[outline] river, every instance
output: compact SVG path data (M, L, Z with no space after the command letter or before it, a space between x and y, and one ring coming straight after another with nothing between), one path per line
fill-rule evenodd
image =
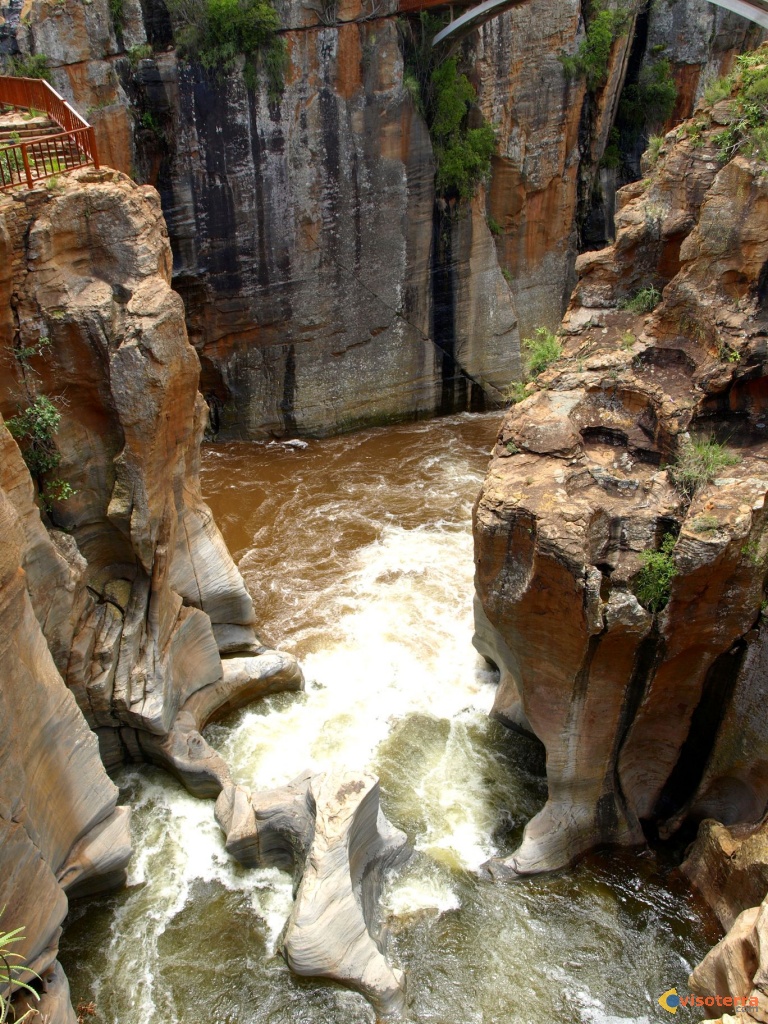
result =
M487 464L499 416L461 416L321 440L296 450L277 443L208 445L203 452L203 490L253 596L263 639L299 657L307 680L306 693L274 696L207 728L206 737L230 761L235 779L255 789L282 784L307 769L371 767L381 778L384 813L408 835L416 854L387 884L381 905L389 934L388 956L407 972L411 1017L427 1024L649 1024L667 1016L655 1000L672 985L684 990L688 972L718 937L714 925L672 869L650 851L594 854L571 871L500 886L477 880L472 870L494 853L508 853L547 794L540 746L489 720L495 677L471 647L472 548L471 508ZM363 997L326 982L294 978L274 949L291 905L291 880L276 870L246 870L227 859L209 801L196 801L157 768L121 770L117 781L134 810L135 853L126 890L73 905L59 956L71 981L74 1001L95 1004L94 1024L267 1024L367 1024L376 1018Z

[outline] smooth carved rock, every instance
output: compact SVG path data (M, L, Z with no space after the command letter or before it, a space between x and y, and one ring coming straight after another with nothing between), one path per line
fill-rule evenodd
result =
M19 1016L28 1010L33 1011L32 1020L36 1019L35 1015L39 1014L38 1020L50 1024L78 1024L78 1019L71 1004L69 982L60 963L55 959L41 974L41 991L39 1000L35 1000L22 994L15 1003L16 1011Z
M315 825L315 805L311 787L312 773L304 772L285 787L251 794L241 786L226 786L216 803L216 819L226 836L226 849L236 859L247 865L274 866L293 873L298 883L311 842Z
M736 1001L742 1008L739 1019L764 1023L768 1018L768 899L760 905L744 911L739 915L726 935L707 955L691 974L688 983L692 993L706 997L726 997Z
M57 874L57 880L70 899L93 895L123 885L127 877L126 869L132 854L130 842L130 807L116 807L112 815L89 831L76 845L71 852L66 863Z
M333 772L312 778L311 788L316 808L314 835L293 910L283 940L283 953L291 969L299 975L328 977L360 990L382 1016L402 1011L405 1005L404 975L389 965L373 937L375 906L382 871L404 857L406 837L387 822L380 811L378 780L372 775Z
M42 337L50 340L33 360L34 393L52 397L62 414L55 442L62 459L55 472L74 489L42 522L32 480L8 431L0 425L0 521L5 539L0 568L0 649L4 673L0 694L0 769L5 783L0 801L0 863L7 881L0 895L15 923L25 923L29 939L26 950L44 972L56 958L59 926L67 907L64 890L82 896L122 880L130 849L127 812L115 809L117 791L105 775L98 753L110 769L130 760L158 763L176 774L196 795L215 797L230 780L228 766L200 735L206 721L260 695L303 685L295 659L264 649L255 636L253 604L200 492L200 445L208 409L197 389L201 366L186 334L183 305L170 287L171 253L157 193L113 171L88 169L66 176L58 187L0 199L0 355L9 371L0 378L0 413L9 417L33 400L28 371L13 346L34 350ZM256 656L222 660L220 647Z
M729 828L717 821L706 820L701 823L696 840L689 849L681 869L712 907L725 929L730 929L739 913L760 904L768 890L768 819L764 819L759 825L734 825Z
M50 1019L58 1024L68 1024L72 1019L66 996L66 983L55 965L61 924L68 906L60 878L78 857L88 858L87 870L92 888L113 881L115 869L131 855L127 813L115 809L117 790L105 774L94 737L56 667L37 614L47 607L57 642L65 635L66 608L73 606L71 589L34 603L30 591L41 586L43 565L50 565L53 581L76 581L80 566L72 574L59 546L48 538L32 499L32 485L17 447L0 419L0 620L0 776L3 780L0 795L0 907L5 907L1 925L8 928L24 925L26 938L16 949L44 976L51 976ZM98 836L102 838L85 855L84 847Z
M758 296L768 252L768 187L756 164L739 156L717 171L715 125L705 133L703 151L708 167L699 187L675 184L677 172L687 160L695 178L697 160L683 131L672 137L647 190L629 189L614 248L585 256L569 317L572 332L563 359L538 378L540 390L506 414L475 514L477 648L501 670L496 716L536 734L546 747L549 800L528 826L518 851L485 869L496 878L562 867L599 843L641 844L645 821L669 836L685 822L716 816L728 823L760 821L768 803L768 763L763 699L768 635L760 612L765 575L767 472L764 317ZM706 437L738 414L742 435L738 462L699 487L689 504L660 463L676 461L689 431ZM666 533L678 533L669 603L656 617L640 605L634 592L644 550L657 548ZM649 318L607 308L639 286L668 280L663 301ZM585 299L603 306L599 325L578 310Z
M376 907L384 871L408 856L405 835L392 827L380 811L378 779L370 774L337 771L313 776L308 771L283 788L251 794L241 786L225 786L216 803L216 819L226 836L226 850L246 866L274 866L293 872L298 885L294 908L283 937L282 951L290 968L300 975L327 977L359 990L383 1016L402 1011L405 1004L405 981L403 973L389 966L376 940Z

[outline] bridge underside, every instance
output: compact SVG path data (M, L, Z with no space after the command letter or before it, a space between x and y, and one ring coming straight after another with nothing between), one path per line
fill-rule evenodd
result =
M456 41L486 21L509 9L525 4L529 0L484 0L453 20L433 38L432 45L437 46L447 40ZM709 0L717 5L758 24L764 29L768 29L768 0ZM442 5L440 0L402 0L400 8L403 12L423 9Z

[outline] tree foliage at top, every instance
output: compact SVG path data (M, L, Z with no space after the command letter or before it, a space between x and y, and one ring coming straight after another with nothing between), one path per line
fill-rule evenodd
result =
M168 0L168 7L174 23L175 39L182 53L198 60L207 69L221 75L236 70L240 54L245 57L244 74L246 85L255 88L261 75L265 79L270 98L277 98L284 90L284 76L287 58L285 43L276 33L279 27L279 18L270 0Z

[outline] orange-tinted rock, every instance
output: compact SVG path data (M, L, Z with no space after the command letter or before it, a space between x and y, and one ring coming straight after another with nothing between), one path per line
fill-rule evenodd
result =
M738 156L721 170L704 154L694 158L683 135L678 143L672 136L647 189L629 188L615 247L581 258L582 277L566 321L565 357L538 380L541 389L506 415L476 512L477 593L481 603L476 646L503 670L496 714L516 725L528 725L547 747L548 804L528 825L520 848L507 860L489 865L493 874L523 873L561 866L599 842L640 843L642 822L668 835L685 822L716 814L728 823L761 819L768 801L761 604L765 579L766 414L765 316L760 282L768 257L766 185L760 166ZM724 467L689 500L660 464L676 460L688 435L709 437L714 430L738 451L737 464ZM677 535L669 602L656 616L641 608L634 593L643 550L656 549L669 531ZM649 318L604 308L658 279L659 262L673 226L686 235L678 250L679 268L664 291L664 301ZM672 169L694 159L704 174L681 185Z

